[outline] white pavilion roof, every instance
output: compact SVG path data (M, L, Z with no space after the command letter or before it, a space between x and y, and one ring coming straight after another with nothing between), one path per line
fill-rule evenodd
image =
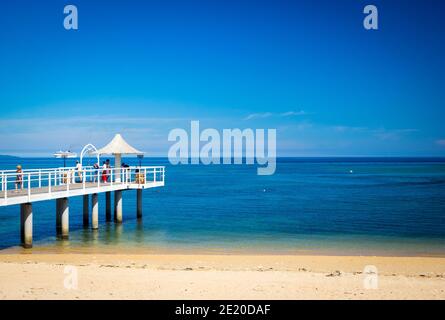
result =
M97 151L97 154L101 154L99 155L106 154L143 154L143 152L136 149L130 145L124 140L120 134L116 134L112 140L105 146Z

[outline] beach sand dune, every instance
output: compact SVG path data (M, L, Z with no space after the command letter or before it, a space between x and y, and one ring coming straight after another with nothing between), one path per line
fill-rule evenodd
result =
M7 299L445 299L445 258L421 257L384 257L328 256L256 255L237 255L113 254L0 254L0 299Z

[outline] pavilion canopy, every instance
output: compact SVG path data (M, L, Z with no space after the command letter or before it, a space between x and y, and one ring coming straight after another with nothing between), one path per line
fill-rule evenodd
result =
M135 154L139 155L144 154L143 152L136 149L130 145L124 140L120 134L116 134L114 138L105 146L97 151L98 155L106 154L110 154L114 155L119 154Z

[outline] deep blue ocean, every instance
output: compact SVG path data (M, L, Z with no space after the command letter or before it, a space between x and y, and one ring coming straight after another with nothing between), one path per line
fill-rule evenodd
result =
M55 219L55 200L33 203L34 237L34 250L44 249L79 250L92 248L109 252L120 249L167 250L181 252L196 251L226 253L248 252L285 254L290 253L349 254L445 255L445 159L425 158L278 158L276 174L269 176L258 176L255 165L170 165L167 159L145 158L142 165L166 165L166 187L143 190L143 219L139 223L136 217L136 191L123 192L124 222L121 226L105 222L105 195L99 195L100 224L98 233L82 227L82 197L70 197L70 237L68 241L56 240ZM0 207L0 249L17 247L20 243L19 220L19 206ZM49 168L62 166L61 160L49 158L0 159L0 169L14 169L19 162L24 168ZM133 157L123 161L135 165L139 162ZM68 160L67 165L74 165L74 160Z

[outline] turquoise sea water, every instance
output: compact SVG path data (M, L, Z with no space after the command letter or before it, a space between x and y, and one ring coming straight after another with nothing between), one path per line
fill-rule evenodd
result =
M445 159L381 158L279 158L276 173L271 176L258 176L254 165L170 165L167 159L145 158L142 165L166 165L166 187L143 191L143 221L136 220L136 191L123 192L124 220L122 227L105 221L104 195L99 195L100 217L100 228L98 232L82 228L82 197L70 197L70 241L55 240L55 201L34 202L34 251L40 248L70 250L90 248L112 252L119 249L166 250L181 252L196 251L226 253L242 252L269 253L315 253L358 254L445 255ZM15 247L20 243L18 206L0 207L0 249ZM0 159L0 169L13 169L18 162L25 168L47 168L61 166L60 159L27 158L23 159ZM123 161L137 165L137 159L130 158Z

